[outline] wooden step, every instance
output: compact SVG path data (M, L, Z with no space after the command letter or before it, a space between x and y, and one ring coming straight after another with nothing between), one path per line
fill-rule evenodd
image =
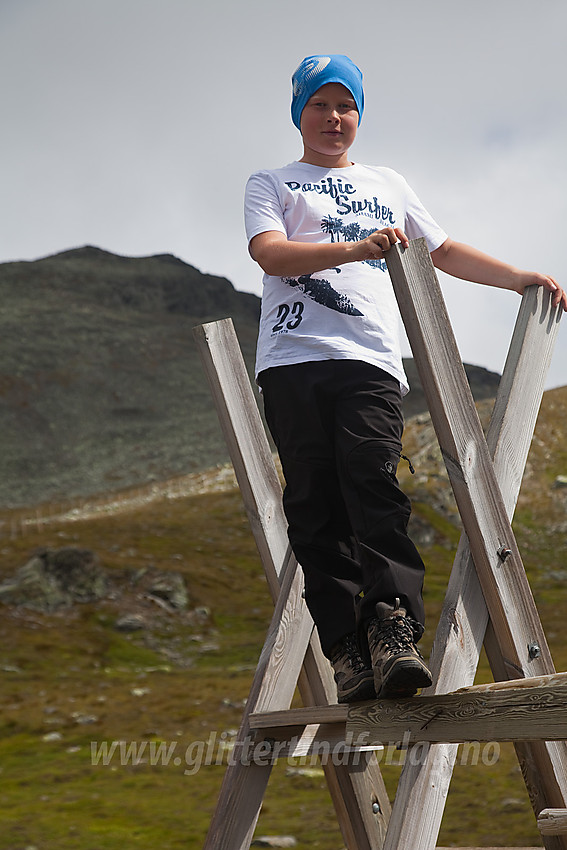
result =
M538 827L542 835L560 835L567 834L567 809L549 808L541 811L538 817L537 822Z
M326 741L332 746L343 740L354 748L367 749L402 742L407 746L418 743L558 740L567 740L567 672L530 678L473 686L446 695L421 696L403 700L378 700L348 705L314 706L283 711L251 713L250 728L259 732L266 738L290 743L290 748L280 747L280 755L306 754ZM301 752L294 752L298 745L299 738Z

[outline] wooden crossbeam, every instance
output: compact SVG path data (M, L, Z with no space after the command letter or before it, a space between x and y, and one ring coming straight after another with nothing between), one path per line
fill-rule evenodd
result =
M409 745L421 742L444 742L455 743L466 742L561 740L567 740L567 681L557 685L535 685L530 688L512 688L478 691L472 688L453 694L424 697L407 703L384 701L351 707L346 724L346 736L373 744L381 744L402 740Z
M567 739L567 672L547 676L469 687L451 694L418 697L404 700L380 700L354 704L253 713L250 717L250 728L263 734L257 738L286 743L273 750L278 757L307 756L326 751L322 745L327 742L330 753L341 744L354 751L401 743L406 747L419 743L439 743L526 741Z

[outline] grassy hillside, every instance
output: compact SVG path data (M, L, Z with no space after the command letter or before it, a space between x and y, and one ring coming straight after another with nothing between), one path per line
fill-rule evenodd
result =
M200 756L220 763L237 728L271 613L268 591L238 491L230 488L167 498L159 488L120 510L22 524L23 514L1 514L0 581L12 575L38 547L80 546L95 550L109 579L106 598L48 614L21 607L0 607L0 850L35 846L40 850L116 850L128 847L197 850L201 848L223 774L223 764L198 765ZM567 387L545 395L515 521L516 534L558 669L567 670L567 643L563 626L566 602L567 489L556 486L557 476L567 474ZM439 844L447 846L535 846L541 844L512 747L502 745L496 763L460 764L456 769ZM460 529L426 416L409 423L405 442L418 474L401 473L415 506L414 532L428 566L425 598L429 627L422 644L428 655ZM286 763L275 767L256 834L295 835L299 847L338 850L343 846L322 776L317 770L304 775ZM169 611L144 592L144 576L155 570L183 574L191 601L186 611ZM146 627L129 633L117 630L116 621L125 615L141 617ZM401 768L395 764L383 767L389 792L393 796ZM477 680L491 680L484 659ZM132 746L139 748L146 742L138 764L134 764Z

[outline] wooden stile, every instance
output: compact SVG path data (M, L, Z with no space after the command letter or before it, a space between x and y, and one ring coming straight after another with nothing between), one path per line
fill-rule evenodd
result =
M489 608L494 640L487 648L493 672L504 679L553 673L553 664L509 521L519 490L519 484L543 389L543 379L552 347L560 313L550 308L550 294L532 290L523 299L536 296L524 309L507 362L508 367L489 434L493 453L503 444L500 470L508 463L506 499L502 496L452 332L435 271L424 240L414 240L406 252L396 246L388 253L388 266L400 308L468 539L461 541L459 567L464 586L474 600L475 607L467 600L468 631L462 631L461 638L469 638L469 675L474 673L487 620L482 608ZM563 805L567 792L567 752L563 743L518 746L524 776L536 815L545 805ZM415 847L416 833L400 838L400 830L407 830L411 819L394 811L385 848ZM445 750L444 772L435 777L436 813L442 812L452 766ZM478 594L465 551L469 544L483 594ZM451 690L464 673L459 662L464 653L455 653ZM433 848L440 820L425 839L422 833L419 846ZM400 806L407 807L410 784L401 787ZM533 356L538 338L540 342L536 373ZM530 658L529 647L538 645L541 654ZM422 799L426 784L419 790L412 786L412 793ZM567 845L548 840L545 846L559 848ZM445 609L445 632L453 611ZM504 548L511 552L504 561L498 553ZM530 318L533 333L526 334ZM454 583L449 589L455 599L455 588ZM423 828L414 823L414 832Z
M330 665L325 659L302 596L302 573L289 549L277 474L230 319L198 327L195 334L275 605L274 615L251 689L233 757L227 769L204 850L248 850L271 770L271 758L262 763L237 756L253 746L278 746L279 756L321 753L321 747L337 744L349 755L339 763L324 758L325 774L348 850L434 850L459 741L498 741L513 738L545 845L550 850L567 850L567 830L560 830L567 809L566 674L556 674L510 524L543 391L543 383L559 320L559 310L551 310L549 294L534 286L524 294L489 431L485 440L448 320L437 279L424 240L414 240L406 251L395 245L388 253L388 266L465 529L458 551L432 653L433 687L421 697L399 702L381 701L338 707ZM394 739L411 748L419 740L426 757L406 760L388 827L389 804L373 749ZM472 687L483 639L497 684ZM297 681L305 709L289 709ZM525 717L536 707L538 719L526 729Z
M530 287L523 296L486 439L508 516L512 517L518 495L559 324L560 311L551 307L551 295L539 287ZM433 647L430 663L435 683L426 693L447 693L473 683L489 618L485 601L476 573L467 536L463 534L458 549ZM440 826L457 751L457 746L445 744L431 747L426 761L414 764L408 761L402 771L384 848L415 847L434 849ZM426 793L428 806L418 818L407 814L419 810ZM545 804L540 799L533 805L537 813ZM427 274L430 279L435 274L432 266ZM511 674L509 669L503 672L502 678ZM497 648L489 655L495 659Z

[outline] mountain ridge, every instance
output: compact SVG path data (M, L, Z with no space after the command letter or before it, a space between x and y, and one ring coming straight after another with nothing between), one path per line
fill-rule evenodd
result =
M261 299L250 293L238 292L226 278L204 273L170 253L137 258L117 255L89 244L36 260L0 264L0 331L4 342L0 356L0 427L4 449L0 461L0 507L12 508L108 492L206 469L227 462L228 456L192 334L193 326L231 316L248 370L252 376ZM500 376L480 367L465 366L476 399L494 397ZM413 390L403 402L408 417L427 409L413 360L403 360Z

